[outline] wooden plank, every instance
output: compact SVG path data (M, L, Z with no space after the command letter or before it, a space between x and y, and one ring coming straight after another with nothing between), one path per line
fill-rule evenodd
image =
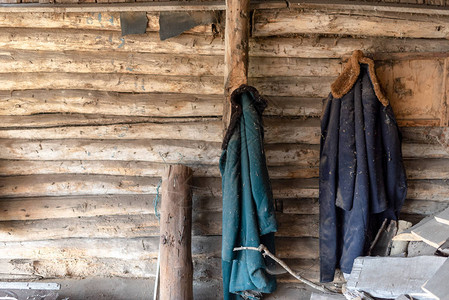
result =
M422 256L420 257L407 258L395 257L361 257L356 259L349 279L346 286L350 290L357 290L366 292L375 297L388 298L394 298L406 293L414 297L427 296L420 288L441 266L444 262L446 258L433 256ZM408 270L408 275L403 277L405 268ZM378 267L382 264L382 268Z
M294 34L330 34L368 36L425 38L444 39L448 35L449 19L446 17L427 16L381 12L342 11L333 10L327 6L325 10L321 11L313 10L297 10L293 9L273 10L260 10L255 12L254 19L253 36L272 36Z
M199 78L191 77L169 76L118 74L111 73L105 74L62 73L0 73L0 78L1 90L50 89L77 89L94 90L118 92L150 92L173 93L188 93L193 94L197 93L206 94L220 94L220 81L218 77L208 76Z
M14 91L0 92L0 101L2 101L0 108L0 115L27 115L51 113L70 113L97 114L100 112L105 115L136 116L173 117L212 116L218 116L222 114L222 109L221 104L222 96L216 95L182 94L128 93L120 93L104 91L72 90L27 90L25 91ZM313 103L306 102L303 106L303 112L310 114L316 113L317 109L309 108L308 104L312 107ZM292 111L291 105L288 101L285 105L287 111ZM280 102L279 107L284 102Z
M418 227L412 228L411 233L426 243L434 247L435 248L439 248L449 237L449 225L438 222L435 218L432 218L426 222Z
M449 275L449 261L447 258L444 263L438 270L422 287L422 289L430 294L440 300L443 299L449 295L449 287L446 283L445 279L447 279Z
M435 215L435 220L442 224L449 225L449 209L446 209L441 212Z

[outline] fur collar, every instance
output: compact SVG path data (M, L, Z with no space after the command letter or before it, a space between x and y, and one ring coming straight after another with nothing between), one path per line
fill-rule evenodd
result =
M334 98L341 98L350 91L357 80L359 76L360 72L360 64L368 64L369 75L374 88L375 93L378 99L384 106L388 106L389 102L382 92L381 87L378 80L375 71L374 62L371 58L364 57L363 52L359 50L355 50L350 58L344 67L343 71L331 86L331 93Z

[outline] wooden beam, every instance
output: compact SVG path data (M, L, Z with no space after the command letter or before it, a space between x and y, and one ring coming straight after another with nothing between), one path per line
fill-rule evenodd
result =
M224 129L226 130L230 121L231 107L230 97L232 92L242 84L247 84L248 80L248 52L249 40L250 14L249 10L250 2L249 0L226 0L226 17L225 40L225 73L224 77L225 81L225 88L224 92L225 96L223 111L223 115Z
M202 2L192 1L187 4L184 2L166 2L108 3L102 4L98 3L90 4L39 4L35 3L25 4L0 4L0 12L14 13L33 12L54 12L58 13L75 12L89 12L93 13L100 12L116 12L139 11L153 12L170 11L208 11L215 10L222 11L227 9L224 1L212 1L208 3ZM352 10L371 12L381 12L404 13L414 14L449 15L449 7L437 7L399 3L378 3L347 1L332 1L332 3L315 0L268 1L259 0L261 1L251 1L251 9L276 9L289 8L312 9L329 9Z
M164 300L177 299L184 299L189 300L193 299L193 270L191 244L192 242L192 194L190 185L192 181L192 170L184 165L168 165L162 177L162 196L161 207L160 240L159 248L160 254L160 299Z

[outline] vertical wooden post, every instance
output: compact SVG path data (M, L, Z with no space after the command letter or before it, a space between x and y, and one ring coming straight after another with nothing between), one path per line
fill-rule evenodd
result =
M223 108L223 119L225 132L229 124L231 109L230 96L232 92L242 84L247 84L248 68L248 52L250 21L249 6L250 8L250 0L226 0L226 13L225 36L225 90L224 92L225 96Z
M193 270L191 248L192 205L192 198L190 186L192 175L192 170L186 166L180 165L168 165L164 171L162 178L162 194L160 214L161 215L160 224L160 299L163 300L193 299Z

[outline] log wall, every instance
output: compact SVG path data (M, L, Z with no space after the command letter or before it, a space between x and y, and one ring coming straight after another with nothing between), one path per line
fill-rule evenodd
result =
M222 135L222 111L224 41L210 32L211 26L202 26L180 36L161 42L157 36L158 13L149 13L149 31L144 35L121 37L117 14L51 13L1 13L0 19L0 244L1 280L101 276L109 276L152 279L155 275L159 228L153 205L164 164L182 162L194 170L194 204L193 227L194 291L198 299L213 299L220 296L221 183L218 165ZM270 102L265 114L266 152L278 213L277 254L303 275L318 280L318 209L319 117L331 84L341 70L343 61L357 48L375 57L380 78L402 127L409 189L402 217L414 221L449 206L448 56L449 42L446 38L449 20L447 16L369 14L355 11L280 10L256 10L250 44L249 80ZM299 292L290 277L280 276L280 291L273 297Z

